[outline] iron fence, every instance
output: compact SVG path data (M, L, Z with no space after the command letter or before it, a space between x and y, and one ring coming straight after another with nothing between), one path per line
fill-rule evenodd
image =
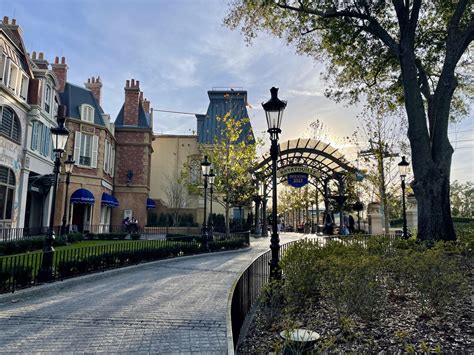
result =
M264 286L268 284L270 280L270 269L271 251L269 250L255 259L241 275L234 287L232 291L231 308L231 324L234 349L237 349L238 342L241 331L246 318L253 306L256 304L262 293ZM330 241L337 241L345 245L350 245L357 244L363 247L367 247L369 241L376 236L370 235L365 235L355 236L332 236L313 239L311 238L305 239L322 247L323 247ZM279 258L281 259L292 245L300 240L287 243L280 246ZM393 241L401 237L397 234L389 234L391 235L382 236L381 240L389 240L389 247Z
M50 281L56 281L80 275L151 261L177 256L191 255L203 252L201 243L192 240L188 241L153 240L141 240L139 241L126 241L94 246L71 248L59 248L54 252L53 261L53 272ZM43 254L40 250L36 252L27 253L11 256L0 257L0 293L13 292L18 289L34 286L39 283L38 276L42 264ZM240 248L249 244L249 233L238 233L209 242L209 251L215 251Z

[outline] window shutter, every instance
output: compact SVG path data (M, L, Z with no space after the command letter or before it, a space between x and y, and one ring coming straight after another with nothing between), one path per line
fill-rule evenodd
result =
M45 139L44 152L44 156L48 156L49 154L50 139L51 139L50 129L45 126Z
M32 150L36 150L37 149L37 145L38 131L37 132L38 126L38 121L33 121L32 135L31 144L31 148Z
M81 140L81 132L77 131L75 132L74 151L74 157L75 165L79 165L80 156Z
M104 163L103 168L104 172L108 173L108 145L109 145L107 140L105 140L104 153Z
M110 174L112 178L114 176L115 158L115 147L113 146L111 146L111 157L109 166L110 168Z
M92 168L96 168L97 166L98 148L98 136L94 135L93 137L92 146L92 159L91 166Z

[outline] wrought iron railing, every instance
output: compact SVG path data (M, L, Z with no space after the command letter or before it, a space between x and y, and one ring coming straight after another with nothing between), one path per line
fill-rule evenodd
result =
M53 272L49 281L54 281L90 273L136 264L143 262L158 260L176 256L190 255L200 253L204 251L200 242L192 240L186 241L154 240L143 240L141 241L128 241L78 248L59 248L54 252L53 261ZM43 255L42 251L38 251L11 256L0 257L0 293L11 292L17 289L29 287L39 283L38 275L42 264ZM236 233L226 237L221 236L209 242L209 250L214 251L235 249L249 245L249 232L245 233Z
M267 251L254 260L245 271L244 270L231 291L232 295L230 309L230 318L233 346L236 351L241 330L246 318L252 308L256 304L262 293L264 286L268 284L270 280L270 269L269 264L271 257L271 251ZM376 236L368 235L359 235L357 236L327 236L323 238L308 239L322 247L324 247L328 241L338 241L346 245L355 244L359 244L366 248L369 240ZM280 259L284 256L287 251L292 245L299 241L293 241L280 246ZM389 245L400 236L395 234L381 236L386 240L390 241Z

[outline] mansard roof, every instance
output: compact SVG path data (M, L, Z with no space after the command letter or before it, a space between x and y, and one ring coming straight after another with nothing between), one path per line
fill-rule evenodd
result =
M102 116L105 113L93 95L91 91L85 88L72 84L68 82L65 86L64 92L60 94L61 103L67 106L66 116L72 118L81 120L81 105L86 104L94 107L94 124L102 126L106 126Z
M124 122L124 105L122 105L121 110L120 110L114 123L116 128L121 127L130 127L145 128L150 129L151 125L150 114L145 112L144 108L141 101L139 103L139 110L138 125L125 125Z
M208 91L210 101L206 115L196 115L197 121L197 130L199 143L204 144L213 144L219 140L224 124L217 119L223 117L229 112L231 117L236 120L241 120L249 117L246 107L247 103L247 91L241 90L227 89L219 90L214 90ZM252 128L249 120L244 126L237 143L244 141L250 144L255 142Z

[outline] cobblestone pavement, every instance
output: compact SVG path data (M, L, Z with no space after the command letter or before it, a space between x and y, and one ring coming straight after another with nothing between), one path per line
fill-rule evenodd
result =
M229 290L241 271L258 255L269 249L269 238L253 240L251 249L193 257L165 260L83 277L29 289L14 294L0 296L0 352L33 353L93 353L98 352L119 353L191 354L226 354L226 313ZM301 238L298 234L286 233L281 235L281 243Z

